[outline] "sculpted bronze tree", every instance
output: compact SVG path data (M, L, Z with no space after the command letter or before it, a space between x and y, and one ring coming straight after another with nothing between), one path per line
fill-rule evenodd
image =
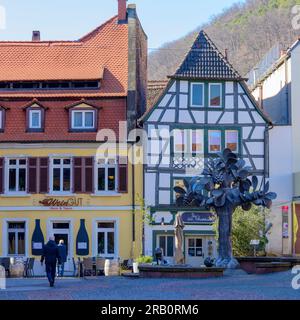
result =
M253 204L264 207L271 208L273 200L277 197L276 193L269 192L269 182L261 184L258 189L258 178L252 175L252 168L246 165L244 159L238 159L237 155L229 149L225 149L222 153L218 154L218 157L208 159L201 176L197 176L188 181L184 180L185 188L175 187L174 190L178 194L177 205L183 207L204 207L208 209L213 209L217 215L219 220L219 229L218 258L215 265L219 267L235 268L237 264L236 260L232 257L231 233L232 227L232 216L236 208L241 206L243 210L249 211Z

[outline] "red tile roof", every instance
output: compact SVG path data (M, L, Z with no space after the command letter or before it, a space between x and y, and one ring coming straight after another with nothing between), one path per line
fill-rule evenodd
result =
M118 24L117 15L99 27L77 41L51 41L29 42L0 42L0 81L30 81L43 80L47 81L56 80L98 80L102 79L100 89L90 90L57 90L5 91L0 92L0 97L59 97L63 96L70 97L92 97L127 96L128 64L128 24Z

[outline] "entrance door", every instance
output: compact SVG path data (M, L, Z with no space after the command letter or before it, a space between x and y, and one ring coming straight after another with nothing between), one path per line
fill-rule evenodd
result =
M193 266L194 267L199 267L203 265L204 259L204 239L200 237L186 237L185 249L185 253L186 263Z
M56 244L59 244L59 240L63 240L67 250L67 260L65 266L65 271L73 271L73 265L71 253L70 234L70 223L68 222L52 222L52 233L55 239Z

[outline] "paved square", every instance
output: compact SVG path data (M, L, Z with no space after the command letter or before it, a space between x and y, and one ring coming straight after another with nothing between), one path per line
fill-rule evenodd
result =
M240 270L227 272L223 278L200 279L185 280L181 279L130 279L122 277L101 277L84 280L71 278L67 279L58 279L55 288L50 288L46 279L7 279L7 290L0 290L0 300L155 300L166 300L171 299L178 300L182 299L186 300L224 300L229 299L250 300L270 300L289 299L296 300L300 299L300 290L293 290L291 283L294 276L291 272L284 272L275 274L261 275L249 275Z

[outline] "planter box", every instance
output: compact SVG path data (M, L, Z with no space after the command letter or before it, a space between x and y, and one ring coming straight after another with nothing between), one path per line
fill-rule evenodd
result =
M203 278L218 277L222 277L224 273L225 268L214 268L216 267L208 268L197 268L185 266L155 266L139 265L140 276L146 278Z

